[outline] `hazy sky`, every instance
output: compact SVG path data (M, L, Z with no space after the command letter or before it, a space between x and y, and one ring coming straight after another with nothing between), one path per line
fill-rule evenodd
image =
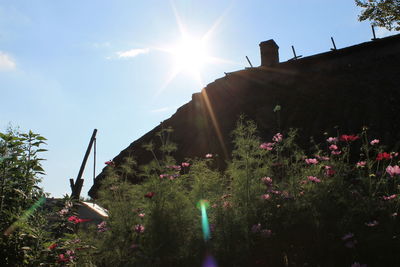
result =
M4 131L10 122L24 131L29 129L48 138L47 152L42 155L48 160L43 164L47 173L42 184L46 191L57 197L70 192L68 179L76 177L93 129L97 128L97 174L102 170L105 161L111 159L131 143L172 115L179 106L191 100L191 95L226 73L247 67L246 54L255 66L260 65L259 42L273 38L279 46L280 60L285 61L292 57L291 45L295 46L297 54L307 56L327 51L332 47L330 37L334 36L338 49L370 40L371 34L369 23L356 21L359 10L352 0L329 1L325 0L197 0L125 0L106 1L100 0L70 1L38 0L0 0L0 131ZM189 37L200 39L206 35L207 52L197 54L189 50L185 55L172 53L182 38L182 28ZM177 70L177 61L202 55L210 58L194 70L180 71L187 66L182 64ZM92 184L93 162L92 156L88 162L84 175L85 181L83 192L84 197ZM378 37L396 34L377 28Z

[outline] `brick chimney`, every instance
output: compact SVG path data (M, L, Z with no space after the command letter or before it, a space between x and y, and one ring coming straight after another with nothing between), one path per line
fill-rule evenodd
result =
M279 46L275 43L276 42L272 39L259 43L261 55L261 66L271 67L279 63L279 51L278 53Z

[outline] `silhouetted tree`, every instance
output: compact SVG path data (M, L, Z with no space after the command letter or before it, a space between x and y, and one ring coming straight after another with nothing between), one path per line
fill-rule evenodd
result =
M363 7L363 9L359 18L360 21L368 20L372 21L373 25L381 27L384 27L389 30L400 30L400 0L355 0L357 6Z

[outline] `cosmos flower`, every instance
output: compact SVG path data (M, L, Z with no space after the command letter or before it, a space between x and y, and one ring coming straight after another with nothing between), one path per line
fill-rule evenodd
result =
M261 199L266 200L270 199L272 197L268 194L263 194L262 196L261 194Z
M320 183L321 181L321 180L314 176L307 176L307 179L312 182L316 183Z
M394 177L394 175L400 175L400 167L397 165L393 166L389 165L388 167L387 165L386 172L392 177Z
M261 181L265 184L269 186L271 185L273 181L272 178L268 177L264 177L260 179L262 180Z
M392 157L389 153L385 152L381 152L383 153L378 153L376 160L379 161L383 160L384 159L388 160L392 158Z
M277 133L273 136L272 140L277 143L282 141L283 139L283 135L281 133Z
M374 220L375 221L372 221L364 224L369 227L374 227L378 225L380 223L378 221Z
M155 194L155 192L149 192L144 195L146 198L147 198L151 199Z
M141 224L136 224L134 228L135 232L139 233L139 234L144 232L145 231L145 227Z
M338 142L338 138L336 137L329 137L326 141L329 143L337 143Z
M319 163L317 159L313 158L308 158L310 159L305 159L305 162L310 165L314 164L318 164Z
M332 177L336 172L332 167L332 166L327 165L323 168L325 168L325 175L329 177Z
M262 143L260 146L261 149L264 149L269 151L273 150L274 143L270 143L270 142L268 143Z
M338 150L338 146L334 144L333 144L329 146L329 149L332 150Z
M76 216L70 216L68 219L68 221L73 222L75 224L76 224L84 222L90 221L90 219L81 219Z
M56 243L54 243L47 248L51 250L55 249L58 245L57 243Z
M106 161L105 164L109 166L113 166L114 168L115 164L112 160L108 160L110 161Z
M359 139L359 136L355 135L347 135L345 134L340 136L340 141L350 142Z
M370 144L372 145L379 144L380 140L379 139L375 139L371 141Z
M391 200L396 198L398 196L395 194L388 196L383 196L382 198L387 201L387 200Z
M360 168L362 168L366 166L366 161L360 161L356 163L356 166Z
M187 162L183 162L181 163L182 167L189 167L190 165L191 164Z

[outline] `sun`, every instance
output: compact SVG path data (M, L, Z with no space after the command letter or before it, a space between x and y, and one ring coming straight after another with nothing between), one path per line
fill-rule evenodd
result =
M192 35L180 17L172 0L172 8L174 12L180 35L180 40L169 45L158 46L154 49L170 54L172 63L166 80L157 92L156 96L160 95L176 77L182 73L186 74L193 78L197 82L200 87L204 86L204 82L202 76L204 74L205 68L212 64L235 64L237 63L217 57L211 55L211 37L213 36L216 29L221 22L226 12L221 15L204 34L200 36Z
M201 38L196 38L185 36L172 48L171 53L174 59L174 68L178 70L178 72L187 72L193 74L198 74L206 64L210 61L210 57L208 53L207 43Z

